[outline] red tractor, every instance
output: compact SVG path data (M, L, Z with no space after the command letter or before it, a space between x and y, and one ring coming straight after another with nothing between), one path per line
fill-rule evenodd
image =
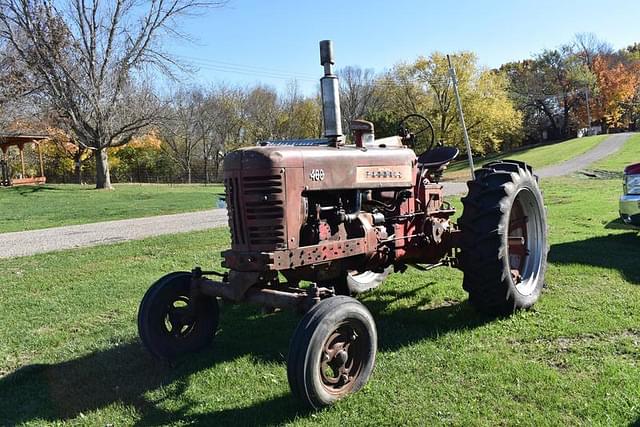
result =
M440 266L460 268L464 274L463 286L472 304L483 311L502 315L534 305L543 288L548 246L546 218L542 195L531 167L521 162L507 160L490 163L475 171L475 179L468 182L468 195L462 198L464 210L456 225L452 220L455 210L444 198L443 186L439 182L445 168L459 154L456 148L435 145L434 128L426 117L411 114L400 122L398 136L375 139L373 125L363 120L352 123L354 144L346 146L341 127L337 77L332 73L333 59L329 40L320 43L325 76L321 79L325 137L317 140L267 141L229 153L224 160L224 178L232 247L222 253L224 273L210 271L174 272L163 277L148 290L140 304L138 324L141 341L153 355L166 360L201 349L213 341L219 319L218 299L234 303L255 303L270 309L292 308L304 314L291 340L288 356L288 379L292 393L316 409L364 387L374 367L377 344L376 326L370 312L354 296L381 285L392 271L403 272L409 265L425 270ZM419 140L429 147L417 156L412 149Z

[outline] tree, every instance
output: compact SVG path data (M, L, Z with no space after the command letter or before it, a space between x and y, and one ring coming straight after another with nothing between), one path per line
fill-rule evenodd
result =
M108 2L97 0L70 0L63 2L54 2L47 0L0 0L0 38L6 41L19 59L26 66L60 115L68 120L75 137L84 146L96 152L96 188L111 188L107 148L126 145L138 133L154 123L159 107L155 99L144 83L144 72L149 70L169 74L178 63L162 50L161 41L165 35L182 36L176 25L179 18L206 6L219 5L223 3L206 0L115 0Z
M580 124L588 125L586 117L586 98L587 91L594 91L595 78L587 65L587 61L576 55L572 46L566 45L556 49L543 51L532 59L503 65L500 69L508 78L510 95L520 110L525 113L525 122L529 130L535 129L534 134L539 134L543 130L548 132L550 138L567 138L575 127ZM585 112L580 116L579 111Z
M340 80L340 95L341 111L343 122L343 127L347 135L351 135L351 131L350 127L353 120L363 118L381 107L383 102L380 96L380 92L377 88L377 79L372 69L362 69L358 67L348 66L338 71L337 74Z
M301 95L297 83L295 82L289 84L285 95L279 99L277 103L279 110L279 125L275 137L286 139L317 138L321 135L322 119L321 104L319 98L307 98Z
M246 100L246 92L241 89L223 86L219 86L213 93L213 100L215 113L213 119L213 137L209 142L214 164L214 175L217 179L219 175L220 164L226 153L242 145L243 143L244 126L245 120L244 108Z
M504 144L512 145L520 141L521 136L522 116L515 108L506 91L507 81L502 74L483 69L478 66L476 56L468 51L451 56L458 77L459 89L467 126L474 151L481 153L495 150ZM386 79L386 84L392 83L395 87L387 90L400 116L411 113L418 113L428 116L435 125L436 139L461 147L463 143L462 130L460 126L446 57L437 51L428 57L421 57L411 64L399 64Z
M199 116L203 114L202 101L202 93L197 87L188 89L179 89L172 94L170 104L164 109L162 122L160 126L160 139L164 142L163 147L168 155L181 167L186 176L187 183L192 183L192 167L198 147L203 142L202 133L199 127Z
M148 182L150 179L150 174L157 177L158 173L166 173L166 167L163 167L161 171L157 166L165 166L163 163L162 142L153 130L147 134L133 138L131 142L124 146L113 149L113 156L118 160L117 165L114 169L119 178L139 182Z
M623 127L627 125L623 119L625 110L624 105L633 99L637 92L640 81L640 65L637 63L626 64L621 61L617 61L613 55L599 55L594 60L593 65L599 90L598 93L598 108L596 112L608 127Z
M258 141L278 138L283 123L278 102L278 94L275 89L265 86L256 86L248 92L244 106L244 115L245 127L247 134L247 139L254 143Z
M600 39L593 33L577 33L574 38L572 49L576 56L580 58L590 71L594 69L594 61L597 56L613 54L613 50L609 43Z

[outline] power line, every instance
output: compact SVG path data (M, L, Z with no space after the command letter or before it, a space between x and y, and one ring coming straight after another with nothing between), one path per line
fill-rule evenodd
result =
M175 55L178 57L192 62L197 66L202 69L227 73L235 73L260 77L295 80L313 82L318 82L322 74L315 75L293 71L260 66L213 60L209 59L183 55ZM397 86L399 83L387 81L377 81L370 84L381 87ZM401 83L412 83L425 84L429 82L424 80L414 79L406 79ZM449 82L448 77L437 80L430 80L429 83L448 84Z
M175 55L192 62L199 68L206 70L232 74L238 74L250 76L284 80L291 80L305 82L318 83L321 73L316 76L311 74L254 65L244 64L215 60L184 55ZM412 78L406 78L399 81L387 80L379 80L368 83L371 86L384 89L401 86L404 84L437 85L449 86L451 83L450 76L427 80ZM528 94L529 96L534 95L539 98L560 98L564 96L570 96L585 91L581 88L570 91L566 93L546 94ZM486 98L494 98L489 96L483 96Z
M221 72L226 73L247 75L257 77L262 77L279 79L286 80L293 80L313 82L316 82L320 79L316 79L304 78L299 76L293 75L282 75L273 73L261 72L243 69L229 67L206 65L200 64L196 64L198 68L206 70Z
M311 78L315 78L315 75L303 73L292 72L291 70L287 70L260 66L222 61L214 60L206 58L197 57L182 55L176 55L176 56L184 58L188 60L192 60L213 65L232 66L230 67L248 69L263 72L261 71L273 72L277 74L294 74L298 76L302 76Z

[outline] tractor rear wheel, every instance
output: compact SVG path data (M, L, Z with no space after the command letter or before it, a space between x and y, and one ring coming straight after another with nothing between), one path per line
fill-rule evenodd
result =
M318 409L332 404L339 399L357 391L366 384L374 368L377 343L377 332L373 318L365 306L355 299L345 296L335 296L322 301L315 306L302 318L293 335L290 345L287 368L288 379L292 394L311 407Z
M185 353L196 352L210 344L214 337L218 325L219 311L217 299L202 295L194 296L191 292L191 282L192 274L188 272L175 272L166 275L153 284L146 293L140 305L138 315L138 327L139 335L143 344L151 354L160 359L172 360Z
M463 287L469 294L469 301L480 310L494 314L507 314L519 309L529 308L539 299L544 283L548 248L546 212L537 180L530 166L518 161L505 160L491 163L476 171L476 179L468 182L469 192L462 200L464 208L459 224L462 232L460 266L464 273Z

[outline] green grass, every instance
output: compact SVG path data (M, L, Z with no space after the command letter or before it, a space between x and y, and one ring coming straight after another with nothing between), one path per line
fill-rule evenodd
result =
M625 167L631 164L640 162L640 134L631 135L623 147L619 151L598 162L591 166L592 169L616 172L622 174Z
M0 205L3 209L0 219L0 233L5 232L20 231L121 219L185 212L213 208L217 197L224 192L222 187L217 185L208 186L190 185L136 185L122 184L116 186L116 191L99 191L87 186L71 185L51 185L28 187L0 188ZM481 164L489 161L508 157L525 161L537 168L560 162L588 151L602 141L606 136L602 135L577 139L551 145L485 158L477 163ZM466 162L458 162L450 167L444 176L448 180L459 180L468 178Z
M539 168L563 162L592 149L605 139L608 135L599 135L581 138L577 138L562 142L501 154L488 156L481 159L474 159L474 163L476 167L480 166L491 161L506 159L511 159L524 161L535 168ZM459 180L468 178L468 162L464 160L455 163L450 166L445 173L446 180ZM460 152L459 159L466 159L466 152Z
M618 180L563 178L543 182L550 221L551 252L545 292L535 308L501 320L480 316L468 305L458 270L445 269L392 275L386 284L362 298L376 319L379 335L379 352L373 377L364 390L328 409L313 414L300 407L290 396L286 376L287 345L298 317L287 312L265 315L247 306L223 305L219 332L211 349L182 359L173 369L156 362L139 346L136 331L136 310L149 283L168 271L219 265L219 252L229 244L226 229L193 233L0 261L0 424L159 425L446 425L622 425L640 420L640 266L637 261L640 237L617 221Z
M119 184L114 191L96 190L89 186L71 185L52 185L0 188L0 232L20 231L121 219L186 212L214 208L218 196L223 193L222 185L157 185Z

